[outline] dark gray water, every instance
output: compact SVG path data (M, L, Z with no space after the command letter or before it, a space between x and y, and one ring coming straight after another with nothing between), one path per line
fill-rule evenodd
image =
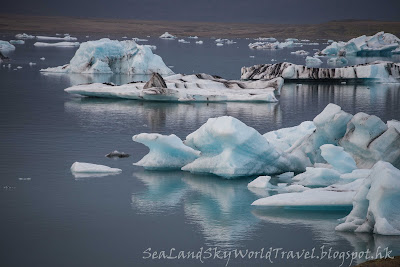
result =
M183 104L76 98L64 93L63 89L73 84L95 81L109 81L123 83L144 77L121 76L45 75L38 72L39 68L62 65L70 60L76 48L35 48L30 40L24 45L17 46L17 50L9 55L13 60L11 69L0 67L0 136L2 153L0 163L0 221L1 239L0 266L121 266L208 265L225 266L227 259L206 259L204 265L197 259L175 260L151 260L142 258L147 247L157 251L172 249L197 251L217 246L220 250L245 249L254 250L280 248L286 250L319 249L322 245L335 251L360 251L388 246L396 256L400 253L400 239L395 237L348 234L333 231L338 219L345 216L347 212L304 212L280 210L263 210L249 206L253 201L263 196L248 190L246 186L253 177L237 180L225 180L219 177L194 175L181 172L150 172L132 165L147 153L147 148L130 140L133 135L143 132L174 133L183 138L206 122L208 118L225 115L234 116L262 133L284 127L294 126L305 120L312 120L329 103L335 103L353 114L361 111L379 116L384 120L395 119L400 120L400 86L384 84L363 86L345 85L307 85L285 84L279 103L259 104L241 103ZM238 40L238 44L218 48L211 40L205 40L205 45L183 44L172 41L153 39L149 43L157 45L156 53L162 56L167 65L173 65L175 72L193 73L202 72L216 74L229 79L239 79L241 66L270 62L271 58L303 63L305 58L289 54L293 49L274 51L251 51L246 45L252 40ZM113 176L77 179L68 171L74 161L102 164L123 169L123 173ZM276 266L340 266L341 259L287 260L275 258L273 264L266 260L230 258L229 266L235 265L267 263ZM103 156L116 149L132 154L130 158L115 160ZM29 67L28 62L37 62L36 66ZM20 70L12 70L17 66L23 66ZM18 178L31 178L30 182ZM346 260L343 266L348 266L350 261Z

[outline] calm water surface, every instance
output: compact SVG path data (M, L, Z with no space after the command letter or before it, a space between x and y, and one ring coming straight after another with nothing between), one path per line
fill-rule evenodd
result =
M117 75L98 75L94 76L45 74L38 73L40 68L65 64L73 55L76 48L35 48L29 39L25 45L17 45L16 51L10 54L12 68L0 68L0 135L2 152L0 163L0 194L1 266L147 266L206 265L224 266L227 260L209 259L203 264L197 260L143 260L143 251L150 247L154 250L197 250L216 246L223 250L240 249L282 248L286 250L318 249L323 245L339 251L359 251L389 246L395 255L400 254L400 238L335 232L334 228L347 212L307 212L257 209L250 206L253 201L273 192L249 191L246 186L253 177L236 180L226 180L213 176L203 176L180 172L151 172L132 165L148 152L147 148L131 140L132 136L141 132L174 133L183 138L206 122L208 118L226 115L234 116L262 133L284 127L294 126L306 120L312 120L329 103L336 103L349 113L365 112L379 116L384 120L395 119L400 120L400 85L329 85L285 84L279 103L261 104L240 103L184 104L77 98L62 92L66 87L76 84L95 81L111 81L119 84L148 78ZM156 51L175 72L190 73L205 72L231 79L240 79L240 67L260 63L285 60L302 64L305 58L289 54L293 50L321 48L327 45L311 46L275 51L252 51L246 46L251 40L239 40L231 46L216 47L213 40L205 39L205 45L184 44L154 38L148 43L157 45ZM74 177L69 169L74 161L90 162L121 168L123 173L113 176L85 178ZM230 259L229 266L269 264L275 266L340 266L341 259L301 261L276 259L273 264L264 260L250 260ZM103 156L116 149L132 154L130 158L115 160ZM362 58L357 61L376 60L373 58ZM37 62L36 66L29 67L28 62ZM9 40L11 36L5 35L2 40ZM14 71L15 66L23 66L20 70ZM32 178L28 182L18 178Z

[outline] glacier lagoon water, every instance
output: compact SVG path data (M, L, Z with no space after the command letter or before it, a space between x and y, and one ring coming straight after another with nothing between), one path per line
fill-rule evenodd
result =
M78 75L40 74L38 69L68 63L76 48L34 48L30 39L23 45L17 45L16 52L10 53L12 68L0 67L1 139L0 226L2 231L0 261L2 266L129 266L200 265L221 266L226 264L227 259L207 259L203 265L199 260L151 260L142 258L147 247L157 251L172 249L196 251L216 246L222 250L241 249L282 248L287 251L325 247L334 251L366 251L388 246L393 251L392 255L400 255L400 238L335 232L334 227L338 224L337 219L344 217L348 211L313 212L256 208L249 206L255 199L274 193L247 189L246 185L253 177L236 180L226 180L214 176L196 175L180 172L151 172L132 165L147 153L147 148L131 140L132 136L141 132L174 133L183 138L206 122L208 118L226 115L234 116L262 133L284 127L295 126L305 120L312 120L329 103L336 103L346 111L354 114L361 111L378 116L384 120L395 119L400 120L400 85L381 84L377 85L284 84L279 103L209 103L183 104L78 98L67 95L62 89L74 84L96 81L121 83L149 78L118 75L100 75L92 76ZM204 39L204 45L186 44L155 38L147 43L157 45L156 51L175 72L192 73L202 72L219 75L229 79L239 79L240 67L260 63L267 63L274 59L302 64L305 57L290 55L291 50L321 48L325 45L270 51L251 51L246 45L253 40L236 40L237 44L216 46L214 40ZM341 259L295 260L273 259L273 264L263 259L231 259L228 266L270 264L276 266L340 266ZM124 170L120 175L76 179L68 169L74 161L102 164ZM103 156L116 149L132 154L130 158L114 160ZM359 62L377 58L357 58ZM36 66L29 66L28 62L37 62ZM12 70L17 66L23 66L18 70ZM400 61L395 56L391 60Z

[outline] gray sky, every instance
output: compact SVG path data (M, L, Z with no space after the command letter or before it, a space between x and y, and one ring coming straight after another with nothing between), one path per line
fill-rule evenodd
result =
M209 0L90 0L69 0L65 1L53 0L16 0L3 3L0 13L11 13L41 15L56 15L86 17L119 18L153 20L188 21L238 22L263 23L315 23L333 20L350 19L367 19L400 21L400 0L337 0L333 1L313 0Z

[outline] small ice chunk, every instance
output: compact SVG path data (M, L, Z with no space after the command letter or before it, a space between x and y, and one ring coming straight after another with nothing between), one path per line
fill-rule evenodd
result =
M320 147L322 156L329 164L333 166L333 168L341 173L350 173L354 170L357 169L356 163L352 157L351 155L346 152L345 152L343 147L335 146L331 144L325 144Z
M247 187L254 188L267 188L270 180L272 178L269 176L260 176L254 180L247 185Z
M92 164L90 163L74 162L71 167L71 171L74 173L117 173L122 172L122 170L117 168L112 168L104 165Z

